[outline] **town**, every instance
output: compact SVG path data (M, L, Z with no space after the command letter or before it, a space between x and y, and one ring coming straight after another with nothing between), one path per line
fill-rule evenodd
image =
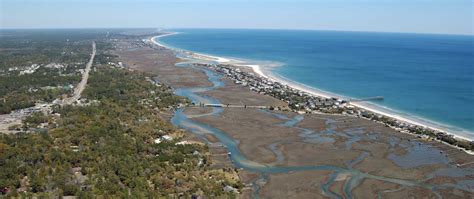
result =
M200 67L205 67L224 75L229 78L237 84L247 87L251 90L258 93L271 96L288 103L288 107L267 107L271 110L290 111L302 114L307 113L318 113L341 114L369 119L383 124L400 132L414 134L419 138L428 140L435 139L454 146L458 147L462 150L471 153L474 148L474 142L454 137L453 135L431 129L425 127L407 123L351 105L350 100L334 98L326 98L312 95L308 93L293 88L289 86L249 72L245 72L236 66L227 64L210 64L196 63L195 66Z
M71 30L66 33L43 29L40 34L28 31L12 30L10 35L21 35L0 41L3 50L0 56L0 149L1 168L0 173L0 197L32 198L36 197L55 198L66 196L76 196L90 198L97 196L120 198L133 195L139 198L147 196L155 198L164 197L200 195L213 196L233 196L238 194L242 187L236 171L220 165L204 143L188 135L184 131L174 127L167 117L179 107L188 103L187 99L174 95L170 88L154 80L153 75L144 73L128 68L116 55L118 48L113 48L122 33L113 32L118 35L111 39L103 38L109 31L101 31L88 35L88 31Z

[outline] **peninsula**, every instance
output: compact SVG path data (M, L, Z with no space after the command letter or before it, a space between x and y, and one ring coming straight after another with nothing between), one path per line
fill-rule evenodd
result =
M466 140L455 138L451 135L424 127L409 124L351 105L349 101L335 98L316 96L271 79L247 66L229 63L228 59L214 57L202 54L170 48L154 41L152 35L135 41L143 47L119 54L128 67L155 73L157 80L171 86L176 94L189 98L191 102L177 111L172 119L173 124L191 132L210 145L224 146L228 153L227 161L232 162L233 167L240 169L239 175L245 186L242 191L242 197L315 197L352 197L361 198L380 197L389 198L433 196L446 196L462 189L460 197L472 197L472 188L463 181L472 177L474 157L468 153L473 144ZM152 66L165 56L177 56L175 66Z
M233 60L169 48L152 39L167 34L148 29L110 30L93 32L73 30L48 37L42 38L33 32L12 33L29 36L2 41L5 45L0 77L2 84L0 107L0 149L1 153L0 186L2 195L8 197L122 197L259 198L424 198L473 198L474 156L470 154L473 142L454 137L446 133L395 119L352 105L353 101L327 96L318 96L269 76L256 66L246 66Z

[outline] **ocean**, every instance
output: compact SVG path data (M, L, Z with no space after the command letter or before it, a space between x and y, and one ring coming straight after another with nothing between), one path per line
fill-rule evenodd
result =
M433 123L453 133L474 140L474 36L422 34L358 32L291 30L204 29L176 29L177 34L160 38L160 42L170 47L227 58L242 60L250 64L258 64L277 76L314 88L350 98L362 98L376 96L384 96L384 101L370 101L372 105L404 117Z

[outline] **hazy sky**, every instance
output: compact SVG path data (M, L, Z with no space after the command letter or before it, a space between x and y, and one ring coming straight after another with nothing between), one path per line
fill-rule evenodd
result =
M474 0L272 0L115 0L0 0L0 28L56 28L145 27L179 28L183 27L216 28L260 28L337 30L360 31L409 32L463 34L474 34L473 16L474 8Z

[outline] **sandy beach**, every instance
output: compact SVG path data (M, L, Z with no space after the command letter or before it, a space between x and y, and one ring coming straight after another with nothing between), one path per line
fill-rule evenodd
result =
M350 194L356 198L370 197L379 195L385 198L434 196L438 192L443 196L457 196L468 199L472 194L471 188L460 185L455 188L441 188L446 183L461 183L472 178L469 174L473 167L474 157L438 141L419 138L410 134L400 133L380 123L365 119L339 114L300 114L292 112L237 108L225 108L215 114L213 108L199 107L185 107L183 112L189 120L183 120L182 124L190 126L196 138L206 140L212 150L212 165L217 168L234 167L239 170L239 175L245 186L241 193L240 198L253 198L257 195L262 197L277 198L281 196L297 195L303 198L311 198L318 194L322 197L340 196ZM135 48L118 52L126 65L135 69L155 74L157 80L179 90L184 89L211 87L218 81L222 82L221 86L205 91L199 91L195 94L209 97L225 104L263 105L277 107L287 107L288 103L270 96L254 92L226 77L210 80L205 66L178 67L172 62L180 62L169 49L151 44L154 46ZM244 63L238 66L242 71L258 73ZM205 57L206 61L218 62L216 57ZM439 187L439 191L434 191L433 187ZM353 187L347 186L356 181ZM264 173L268 170L276 173ZM195 55L189 52L185 55ZM125 42L122 46L129 45Z
M327 98L350 99L349 97L344 96L307 86L303 84L292 81L278 75L272 72L270 67L263 66L256 64L250 64L240 60L232 59L199 53L192 52L167 46L159 42L159 38L179 34L175 32L161 35L150 38L151 42L159 46L187 53L197 59L202 59L210 61L214 61L220 64L226 64L251 68L254 73L259 75L272 81L281 83L294 89L302 91L314 96ZM474 133L459 129L453 130L454 128L447 125L431 121L426 119L413 116L403 115L394 110L387 107L383 107L369 102L351 102L350 104L356 107L394 119L412 125L419 126L437 131L446 133L454 136L454 137L466 140L473 141L474 139L471 135L474 135ZM474 152L466 151L467 152L474 155Z
M474 140L472 137L473 136L469 137L470 132L457 131L449 130L453 128L448 127L447 125L441 124L421 118L416 118L413 116L403 116L400 114L395 113L396 111L386 107L382 107L369 102L350 102L350 104L356 107L372 112L402 121L409 124L414 125L420 126L438 131L447 133L459 138L467 140L472 141ZM251 68L254 69L255 73L269 78L273 81L282 83L291 87L295 89L300 90L312 95L327 98L351 99L348 97L342 96L310 87L284 78L280 76L276 75L268 70L263 70L264 72L260 69L261 67L257 65Z

